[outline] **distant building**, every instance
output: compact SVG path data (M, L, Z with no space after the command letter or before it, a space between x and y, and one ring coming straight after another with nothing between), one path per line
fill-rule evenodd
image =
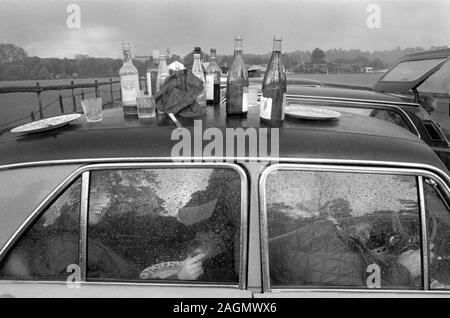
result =
M266 71L266 67L258 65L253 65L248 67L248 76L251 77L258 77L262 76L265 72Z
M372 73L373 71L373 67L364 67L364 73Z

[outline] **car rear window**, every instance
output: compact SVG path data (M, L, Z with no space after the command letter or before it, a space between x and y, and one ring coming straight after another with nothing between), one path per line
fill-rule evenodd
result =
M288 169L274 171L267 176L264 193L265 193L268 243L267 250L271 288L370 288L393 289L422 289L421 228L416 177L412 176L351 172L313 171L299 171Z
M233 169L223 168L152 168L147 169L98 170L91 173L88 225L87 263L87 279L93 281L134 281L143 282L180 281L234 284L239 283L239 273L241 257L240 237L241 229L241 192L242 182L240 174Z
M393 82L411 82L416 80L432 69L437 66L441 63L447 59L445 58L439 58L437 59L431 59L401 62L385 75L380 81Z

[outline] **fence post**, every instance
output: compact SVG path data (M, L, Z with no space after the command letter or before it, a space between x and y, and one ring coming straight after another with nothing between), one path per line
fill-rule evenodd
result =
M84 100L85 96L84 98L84 90L82 90L81 93L82 100Z
M31 120L34 121L35 121L35 116L34 112L31 112L30 117L31 115Z
M98 82L99 81L95 80L95 96L96 98L99 97L98 92Z
M110 91L112 106L114 106L114 102L113 87L112 78L110 78Z
M72 94L73 108L73 112L74 112L78 111L76 109L76 99L74 93L74 88L71 89ZM74 81L72 79L71 83L72 87L74 85Z
M64 113L64 108L62 95L60 93L59 98L59 104L61 112L62 113Z
M37 90L38 88L37 93L38 103L40 119L43 119L44 117L43 112L43 108L42 103L40 86L39 82L37 82L36 84Z

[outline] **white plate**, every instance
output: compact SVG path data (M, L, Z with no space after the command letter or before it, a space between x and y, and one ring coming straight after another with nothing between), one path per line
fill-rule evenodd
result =
M181 270L182 266L183 263L178 261L174 261L170 262L165 262L154 265L147 268L140 273L140 278L143 279L149 279L158 278L163 279L167 278L176 274Z
M16 133L33 133L45 131L61 127L68 124L72 121L80 117L82 114L69 114L65 115L57 116L36 121L19 126L11 130L11 132Z
M312 107L292 104L285 107L285 115L303 119L324 120L338 118L341 116L341 113L334 111L322 108L316 107Z

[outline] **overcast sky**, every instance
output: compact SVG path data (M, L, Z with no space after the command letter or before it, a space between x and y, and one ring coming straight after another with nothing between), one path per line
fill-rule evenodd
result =
M72 57L76 54L117 57L121 56L121 41L132 41L133 54L151 54L152 49L170 49L172 53L184 55L197 46L208 52L211 47L217 48L218 54L232 54L235 34L244 36L244 53L265 53L271 50L273 34L283 36L283 51L311 50L317 47L324 49L337 48L348 49L379 50L421 46L425 48L450 44L450 0L221 0L71 0L0 0L0 43L11 43L24 47L28 54L44 57ZM66 11L69 4L78 4L81 10L81 29L69 29L65 23L69 15ZM378 4L381 9L381 28L367 28L366 21L370 13L365 12L370 3Z

